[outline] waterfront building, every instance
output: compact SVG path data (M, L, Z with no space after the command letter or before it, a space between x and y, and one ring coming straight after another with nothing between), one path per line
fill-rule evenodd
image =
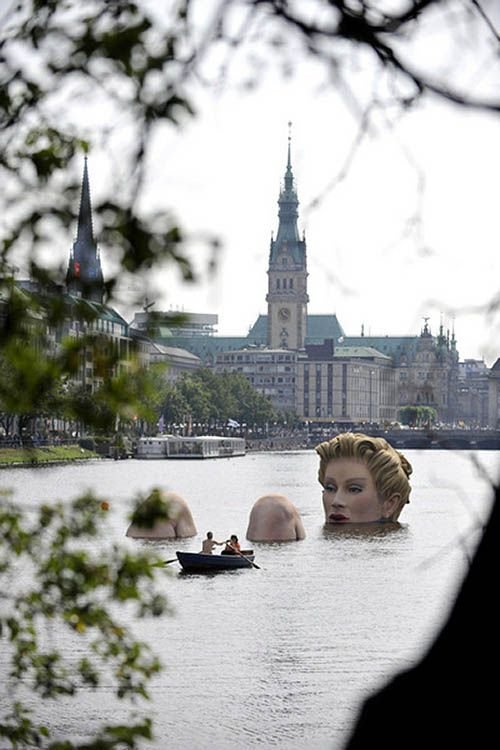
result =
M82 386L86 392L91 393L98 389L110 373L102 369L102 363L110 354L117 364L113 370L118 371L126 365L135 349L128 334L128 323L114 308L81 296L70 295L63 286L57 285L41 287L39 283L29 280L19 280L16 284L18 294L26 298L25 309L36 310L36 322L40 331L40 344L46 352L56 354L64 340L68 338L85 339L85 345L80 352L78 366L73 378L73 382ZM58 318L57 325L50 324L49 310L55 297L64 304L58 304L62 317Z
M489 373L488 388L488 422L489 426L495 429L500 429L500 358L498 358L492 367Z
M160 364L165 365L165 378L168 383L175 383L182 375L192 373L201 367L201 359L185 349L164 346L147 338L148 343L149 365Z
M88 165L85 156L76 237L70 252L65 284L53 284L42 286L38 281L22 280L16 282L19 289L31 296L41 309L49 309L54 298L62 299L61 309L64 313L55 326L47 324L45 334L47 350L56 352L65 338L84 339L85 343L80 352L78 367L72 380L90 394L99 389L106 378L128 366L135 349L133 342L129 335L127 321L113 308L104 303L105 289L99 250L94 239Z
M291 141L289 136L285 174L278 201L278 229L275 237L271 235L268 268L267 314L260 314L246 337L190 336L185 333L170 339L171 344L182 346L197 354L206 366L211 366L220 372L225 370L242 372L260 393L269 396L276 408L286 411L293 409L298 417L308 421L328 422L389 423L397 420L399 409L407 405L429 405L435 409L438 419L444 422L453 422L457 413L458 356L455 337L441 327L438 336L433 336L426 318L419 336L365 336L363 329L360 336L348 336L335 315L308 315L307 308L309 298L307 288L307 250L305 236L298 231L299 204L291 157Z
M457 416L458 355L454 333L445 335L442 324L437 338L432 334L426 317L420 336L416 341L414 355L410 358L403 358L397 368L397 382L398 406L429 406L435 409L438 420L447 423L453 423Z
M136 312L130 325L132 329L142 331L155 339L165 340L176 337L197 338L212 337L216 334L218 319L217 314L204 314L180 311L157 311L150 313L145 310L141 312ZM149 308L148 303L144 307Z
M307 421L322 422L340 422L373 423L394 422L397 417L395 373L391 358L368 346L360 347L340 346L335 348L332 340L326 340L323 345L306 345L304 352L299 354L297 364L297 392L296 412Z
M239 372L245 375L254 388L262 395L268 397L276 408L284 412L294 412L296 408L296 389L295 385L298 351L281 348L274 349L270 347L255 347L227 351L217 354L214 368L216 372Z
M459 362L457 396L457 415L459 420L465 424L477 427L496 426L490 422L489 415L489 402L490 384L494 379L494 370L489 368L484 361L469 358Z
M37 280L27 279L15 280L17 294L26 296L25 308L39 310L33 323L43 328L40 344L47 351L56 353L65 338L85 339L86 344L80 353L78 367L72 380L90 394L101 388L106 377L128 368L134 358L142 368L158 362L167 363L166 378L172 382L184 372L189 372L201 365L200 359L189 351L156 343L149 337L146 322L148 312L137 313L132 326L111 306L104 304L105 288L99 249L94 238L88 162L85 156L76 237L70 251L65 284L47 283L43 285ZM210 335L217 321L217 315L190 315L184 318L182 332L189 336ZM58 306L65 312L55 325L49 325L49 308L55 299L63 303ZM179 332L179 313L165 314L174 333ZM172 331L164 327L165 320L161 318L157 333L165 336ZM105 361L113 362L111 371L102 368Z

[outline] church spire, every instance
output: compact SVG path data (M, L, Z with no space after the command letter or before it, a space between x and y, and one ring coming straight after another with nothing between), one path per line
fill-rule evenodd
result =
M103 288L104 284L99 252L93 236L92 213L88 172L87 157L85 156L77 231L77 236L71 251L66 278L66 285L70 294L103 303Z
M282 243L289 242L298 242L300 239L297 226L299 201L298 200L292 168L291 157L291 122L289 122L287 160L283 186L280 191L280 196L278 201L279 209L279 226L275 244L278 248Z
M77 236L77 242L84 243L91 245L95 245L94 241L93 232L91 206L88 172L87 156L84 156L84 168L82 182L81 198L78 221Z

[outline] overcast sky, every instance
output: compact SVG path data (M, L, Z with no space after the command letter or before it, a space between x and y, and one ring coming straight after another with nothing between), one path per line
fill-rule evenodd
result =
M482 315L464 313L485 303L497 293L500 279L498 208L500 197L500 118L462 111L436 104L409 115L392 128L380 127L365 136L343 180L330 187L342 170L358 134L359 124L334 92L317 94L297 81L287 85L271 81L246 97L224 96L206 101L196 122L177 135L166 133L160 145L162 167L150 188L151 200L171 204L190 230L208 230L221 236L224 245L215 279L190 289L170 277L155 308L218 313L220 334L244 334L260 312L266 313L267 270L270 235L277 230L277 201L286 163L288 120L292 121L292 162L299 198L299 230L307 233L309 313L336 313L347 334L358 335L364 323L365 333L395 335L420 333L423 316L428 316L435 334L442 319L446 328L454 325L461 357L485 357L491 364L500 354L500 343ZM317 208L310 205L320 198Z
M346 333L381 335L412 335L420 333L425 315L436 335L442 320L446 330L454 327L461 357L485 358L490 366L500 354L499 326L478 310L499 293L500 269L498 206L500 199L500 116L466 110L428 98L402 116L393 110L372 109L368 127L359 140L362 115L367 101L391 88L376 82L362 54L348 57L346 85L326 83L325 69L294 54L294 75L285 79L276 64L268 66L254 90L241 91L249 63L236 60L232 78L223 85L191 88L198 115L178 129L162 125L155 140L145 198L146 206L173 210L192 235L206 232L219 236L223 244L215 277L189 287L173 272L156 279L155 308L217 313L220 334L244 335L260 313L266 313L267 271L270 237L278 227L277 200L286 165L288 122L292 122L292 163L299 199L299 230L307 235L309 313L336 314ZM102 153L96 147L90 154L89 167L92 193L102 194L111 169L119 162L119 145ZM468 65L467 87L480 93L486 83L498 92L498 81L492 80L491 67ZM442 50L439 33L426 37L425 62L436 66ZM209 255L198 242L191 247L202 266ZM105 270L107 249L101 246ZM459 67L449 65L455 76Z

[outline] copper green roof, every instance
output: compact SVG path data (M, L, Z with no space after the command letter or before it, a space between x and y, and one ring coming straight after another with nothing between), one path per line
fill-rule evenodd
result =
M337 346L334 351L334 358L367 358L374 359L372 358L384 359L388 361L393 359L389 356L372 347L368 346Z
M128 331L128 323L115 309L96 301L84 298L80 296L62 292L62 297L67 308L67 312L75 315L75 317L82 317L90 319L99 319L108 320L122 325ZM43 308L48 306L50 299L61 298L61 289L55 286L46 290L32 290L20 285L16 285L15 289L17 293L25 295Z
M305 344L317 344L322 343L326 339L333 339L336 345L340 338L346 335L335 314L327 315L319 315L307 315L307 326ZM249 343L260 344L266 344L267 340L267 327L268 315L259 315L256 321L250 330L247 338Z
M335 314L316 315L307 315L307 322L305 344L321 343L326 339L333 339L336 346L340 338L345 336L344 331Z
M71 304L83 311L88 310L91 316L101 319L108 320L118 323L128 328L128 325L126 321L115 309L98 302L73 295L67 294L65 296Z
M392 359L394 365L398 366L403 362L413 361L414 359L420 337L415 335L411 336L345 336L342 344L345 346L368 346L373 348Z

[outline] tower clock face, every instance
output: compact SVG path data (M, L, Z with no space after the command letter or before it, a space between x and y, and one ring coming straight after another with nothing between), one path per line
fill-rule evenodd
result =
M284 321L288 321L290 318L290 311L287 307L283 307L279 309L278 314L280 320Z

